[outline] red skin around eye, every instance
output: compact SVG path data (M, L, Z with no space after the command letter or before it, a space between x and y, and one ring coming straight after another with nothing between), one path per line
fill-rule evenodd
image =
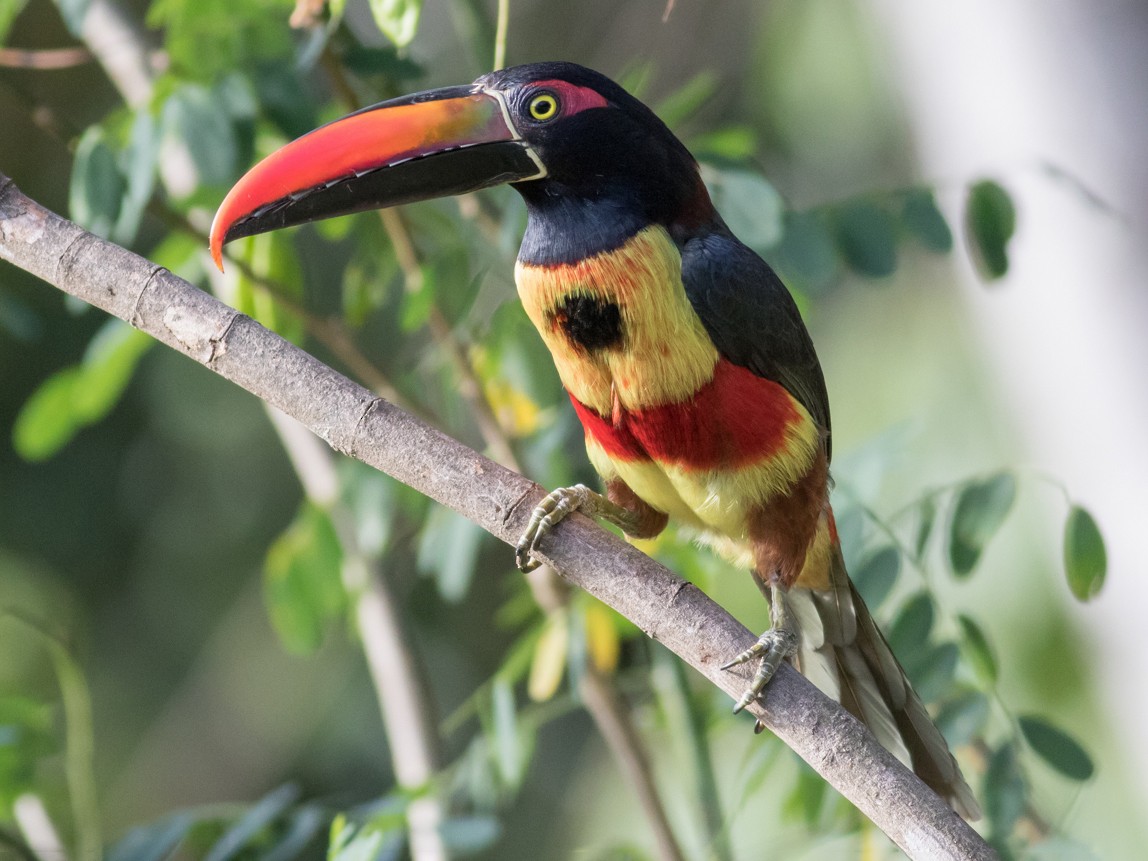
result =
M536 82L534 86L540 90L549 90L555 93L560 101L562 114L568 116L590 108L606 107L609 103L601 94L591 89L574 85L568 82L560 80L545 80Z

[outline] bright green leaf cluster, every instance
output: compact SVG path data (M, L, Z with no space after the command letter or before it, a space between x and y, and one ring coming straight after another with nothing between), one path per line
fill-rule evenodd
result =
M21 409L13 429L13 446L26 460L43 461L55 454L81 429L102 420L118 402L141 358L155 343L151 338L113 318L107 322L89 345L82 362L54 373L34 392Z
M155 0L148 9L147 25L162 31L166 51L174 72L184 79L209 83L239 68L250 68L267 61L281 62L293 51L290 30L282 25L290 8L281 0Z

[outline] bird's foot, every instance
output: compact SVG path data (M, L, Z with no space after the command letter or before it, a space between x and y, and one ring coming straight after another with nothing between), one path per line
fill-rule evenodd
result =
M626 511L598 493L580 484L569 487L559 488L548 494L534 509L526 529L516 545L516 563L519 569L525 572L532 571L541 564L533 556L541 539L559 523L573 512L580 511L587 516L604 518L617 525L626 526Z
M796 653L798 645L798 635L790 628L775 625L761 635L755 644L739 654L720 668L726 670L760 657L760 664L750 685L738 701L733 710L735 714L741 711L758 697L766 685L771 679L784 659ZM754 732L760 732L763 727L759 721Z

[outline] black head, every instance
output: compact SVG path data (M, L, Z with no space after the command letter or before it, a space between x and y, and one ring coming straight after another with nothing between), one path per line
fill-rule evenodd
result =
M212 226L211 247L218 264L225 241L340 214L472 191L504 183L513 183L527 201L531 216L523 251L536 259L571 259L611 247L651 222L689 229L715 217L694 159L654 113L605 76L571 63L543 63L516 67L486 75L470 85L426 91L375 105L323 126L276 151L252 168L227 195Z
M694 157L652 110L605 75L570 62L547 62L512 67L482 76L474 84L502 94L516 129L538 154L548 176L514 185L532 206L544 206L553 199L573 197L583 201L603 201L641 213L647 223L694 222L712 217L712 209Z

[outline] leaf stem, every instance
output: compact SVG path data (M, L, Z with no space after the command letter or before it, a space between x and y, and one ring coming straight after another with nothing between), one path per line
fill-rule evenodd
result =
M509 20L509 0L498 0L496 31L494 45L493 70L497 71L505 67L507 35Z

